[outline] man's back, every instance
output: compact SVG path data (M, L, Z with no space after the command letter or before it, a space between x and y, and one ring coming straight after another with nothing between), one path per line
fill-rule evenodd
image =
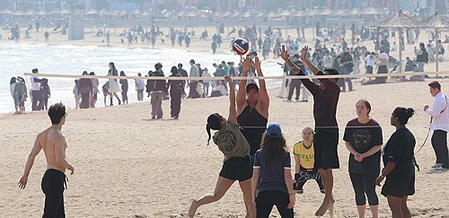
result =
M39 134L36 139L42 148L45 154L47 162L47 169L54 169L63 172L65 172L65 167L59 165L56 156L56 150L57 146L62 146L64 151L64 156L60 158L65 158L65 151L67 146L65 142L65 138L61 133L59 130L50 127Z

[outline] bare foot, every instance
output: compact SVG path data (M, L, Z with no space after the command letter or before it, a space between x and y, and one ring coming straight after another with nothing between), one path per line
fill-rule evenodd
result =
M322 204L315 214L315 216L322 217L320 216L324 216L324 214L328 211L326 210L332 209L331 214L332 217L333 213L333 205L335 201L331 199L332 200L324 200Z
M188 217L193 218L195 215L196 211L199 206L198 202L195 200L193 200L190 207L188 215Z

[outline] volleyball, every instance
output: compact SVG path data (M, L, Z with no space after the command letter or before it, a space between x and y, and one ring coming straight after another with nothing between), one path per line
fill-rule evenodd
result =
M238 38L233 41L232 46L233 51L237 53L235 54L241 55L241 56L246 54L249 50L249 44L247 40L242 38Z

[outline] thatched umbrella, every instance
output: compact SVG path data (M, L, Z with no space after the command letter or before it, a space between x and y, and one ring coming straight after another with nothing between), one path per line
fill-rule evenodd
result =
M92 9L88 11L85 13L89 15L94 15L98 13L98 11L94 9Z
M419 28L423 26L423 24L418 20L417 20L411 16L403 13L402 9L400 9L399 12L381 21L374 25L372 26L374 27L389 28L398 28L399 42L399 73L402 73L402 40L403 36L402 29L405 28Z
M372 7L366 10L361 11L360 14L367 15L377 15L385 13L383 12L382 12Z
M449 29L449 19L447 16L441 15L438 14L438 11L436 11L434 15L424 20L423 25L424 23L424 27L429 28L434 28L435 30L435 36L436 48L438 48L439 30L440 29ZM438 59L439 53L439 49L436 49L437 60L436 63L436 70L438 73L439 69L439 63Z

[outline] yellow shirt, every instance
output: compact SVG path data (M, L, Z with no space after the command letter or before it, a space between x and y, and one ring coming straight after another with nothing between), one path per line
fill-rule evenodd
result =
M314 151L314 144L312 141L312 145L309 147L307 148L302 140L294 145L293 154L300 157L300 164L303 168L308 169L313 169L314 167L314 160L315 156Z

